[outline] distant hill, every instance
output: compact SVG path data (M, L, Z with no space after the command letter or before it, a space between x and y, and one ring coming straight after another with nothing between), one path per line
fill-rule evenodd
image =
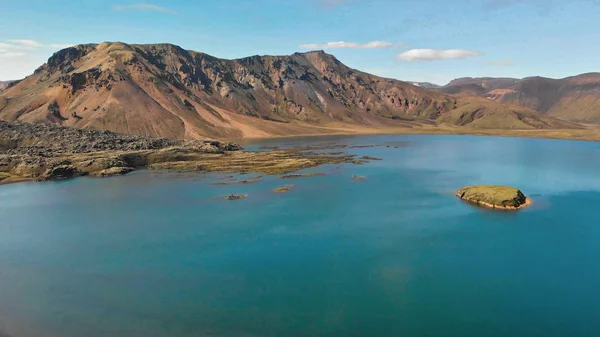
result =
M17 82L15 81L0 81L0 91L4 90L6 88L12 83Z
M115 132L174 138L198 138L211 137L224 138L278 136L323 133L361 128L416 127L438 123L486 128L565 128L576 126L543 116L531 110L515 106L503 105L471 97L455 97L397 80L386 79L351 69L329 54L319 51L282 56L255 56L232 60L222 59L169 44L139 45L106 42L72 47L56 53L32 75L0 93L0 119L11 121L42 122L84 128L107 129Z
M427 89L437 89L443 87L441 86L433 83L427 82L409 82L412 84L419 87Z
M532 109L549 116L556 117L567 121L589 123L600 123L600 73L588 73L581 75L559 79L553 79L541 77L531 77L523 79L501 78L464 78L455 80L438 90L445 93L464 95L475 95L487 98L496 102L513 104Z
M445 87L450 87L468 85L477 85L488 90L491 90L512 85L520 81L519 79L513 78L498 78L486 77L476 78L467 77L455 79L448 83Z

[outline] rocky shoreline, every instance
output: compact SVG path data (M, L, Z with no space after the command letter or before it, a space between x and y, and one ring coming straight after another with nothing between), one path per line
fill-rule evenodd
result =
M40 181L59 180L85 176L103 177L126 174L139 169L152 169L209 171L254 172L265 174L284 174L307 168L329 163L352 163L357 161L354 155L320 153L301 148L260 152L244 151L242 147L234 143L211 140L174 140L121 134L102 130L79 129L42 124L29 124L0 121L0 185L20 181Z

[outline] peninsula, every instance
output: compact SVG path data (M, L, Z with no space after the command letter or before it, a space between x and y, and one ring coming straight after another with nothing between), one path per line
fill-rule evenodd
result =
M353 155L320 153L308 148L297 148L264 152L244 151L242 147L234 143L212 140L178 140L121 134L104 130L81 129L43 124L16 123L0 121L0 184L24 181L42 181L68 179L83 176L96 176L101 177L126 174L137 169L159 169L185 171L204 171L208 172L223 171L246 173L253 172L264 174L287 174L303 169L329 163L333 164L362 162L366 159L358 159Z

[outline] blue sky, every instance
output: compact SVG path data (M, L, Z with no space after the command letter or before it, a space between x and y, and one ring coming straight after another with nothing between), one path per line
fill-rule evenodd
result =
M88 0L0 0L0 80L16 79L30 74L55 51L67 45L107 41L121 41L129 43L149 43L168 42L223 58L235 58L259 54L281 55L313 49L324 49L351 67L383 76L410 81L427 81L443 84L456 77L483 76L523 77L536 75L559 78L586 72L600 71L600 0L306 0L221 0L215 1L195 0Z

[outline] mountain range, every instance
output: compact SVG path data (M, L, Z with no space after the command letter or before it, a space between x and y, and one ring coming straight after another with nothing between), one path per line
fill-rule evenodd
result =
M316 51L285 56L254 56L232 60L222 59L169 44L136 45L117 42L73 46L57 52L32 75L0 91L0 119L9 121L40 122L83 128L105 129L116 132L181 139L186 138L234 138L321 134L368 130L383 130L395 128L422 128L444 126L486 129L568 129L582 127L554 117L560 117L552 105L523 97L517 89L505 88L509 84L489 87L476 79L461 81L438 89L435 85L418 85L372 75L347 67L333 56L322 51ZM581 83L564 92L580 90L586 83ZM522 91L530 94L529 86L520 87ZM473 87L473 92L467 95L465 87ZM563 118L569 120L584 120L579 118ZM487 90L476 90L480 86Z
M495 102L513 104L532 109L546 115L577 123L600 123L600 73L587 73L561 79L555 79L540 77L530 77L522 79L508 78L462 78L454 80L445 86L434 89L445 93L472 96L484 97Z

